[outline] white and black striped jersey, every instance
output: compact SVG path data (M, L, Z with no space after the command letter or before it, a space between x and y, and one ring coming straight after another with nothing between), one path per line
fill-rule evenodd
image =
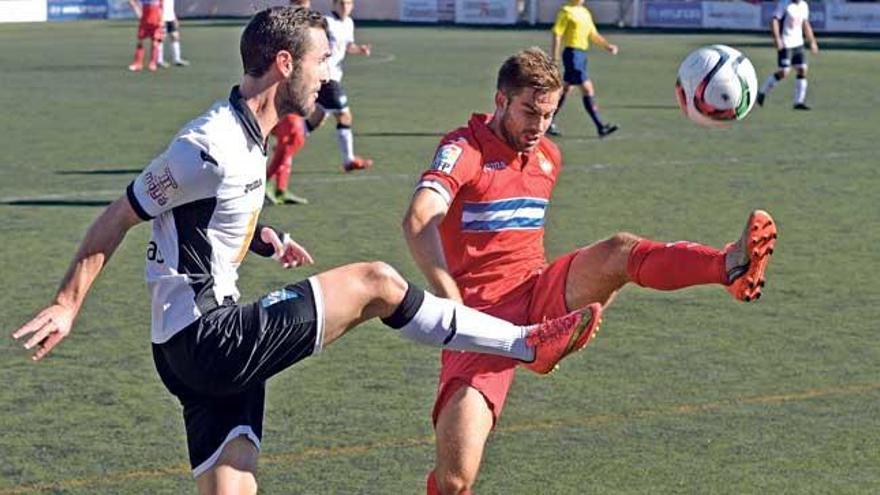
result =
M234 87L228 100L217 102L205 113L184 126L164 152L154 159L127 188L127 196L133 208L143 220L153 220L152 236L147 249L146 279L152 298L152 342L161 344L212 308L237 301L240 295L236 286L238 268L248 250L263 202L265 185L266 143L254 116L241 97L238 87Z

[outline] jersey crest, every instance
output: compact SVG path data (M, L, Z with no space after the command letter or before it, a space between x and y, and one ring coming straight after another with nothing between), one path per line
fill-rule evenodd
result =
M453 144L447 144L440 147L437 152L430 168L447 174L451 174L454 168L461 156L463 151L460 146Z

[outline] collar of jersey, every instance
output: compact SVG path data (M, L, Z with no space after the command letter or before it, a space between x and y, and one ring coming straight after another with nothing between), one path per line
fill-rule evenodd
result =
M242 123L246 133L259 147L265 157L267 154L267 147L266 140L262 135L259 125L254 114L246 104L244 99L241 95L238 84L232 88L229 98L230 103L235 112Z
M488 122L492 119L492 115L473 113L469 125L473 132L476 139L479 143L482 151L484 161L493 160L499 158L503 160L509 165L517 164L516 169L520 170L524 167L525 163L530 161L535 152L535 150L522 156L512 148L488 127ZM491 152L491 158L488 156Z

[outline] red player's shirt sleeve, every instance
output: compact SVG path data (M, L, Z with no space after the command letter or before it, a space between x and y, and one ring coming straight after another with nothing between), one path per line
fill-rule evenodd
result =
M450 205L462 187L478 178L481 169L480 162L480 155L465 138L460 137L456 139L444 139L436 150L430 169L423 173L416 189L428 188L433 190L440 194Z

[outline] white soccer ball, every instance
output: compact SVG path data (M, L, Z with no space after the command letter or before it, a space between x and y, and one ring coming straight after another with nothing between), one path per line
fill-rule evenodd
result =
M725 126L734 121L743 119L753 108L758 89L756 73L752 64L746 56L737 50L725 45L712 45L697 49L689 54L680 65L675 90L680 108L687 117L701 125L715 127Z

